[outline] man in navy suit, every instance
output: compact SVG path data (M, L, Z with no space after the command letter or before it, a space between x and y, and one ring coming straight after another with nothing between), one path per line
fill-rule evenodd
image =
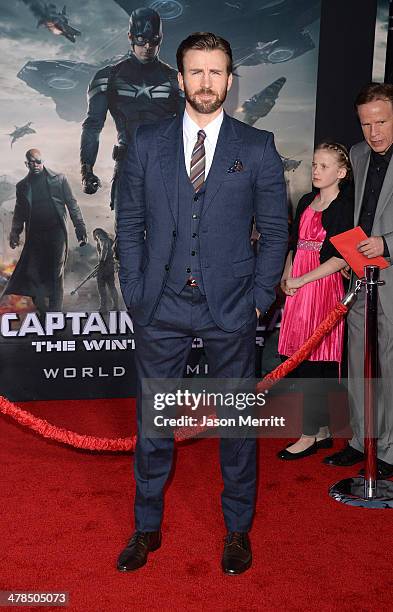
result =
M119 276L124 299L133 319L136 344L135 356L138 379L138 437L134 467L136 482L135 513L135 533L119 557L117 566L120 571L136 570L147 562L148 553L160 547L164 487L172 465L173 438L155 439L144 436L141 430L141 380L153 378L181 379L194 336L202 338L211 376L215 378L251 379L254 375L255 334L257 315L266 311L273 302L287 247L287 206L282 164L275 148L272 134L249 126L227 116L223 111L223 104L232 82L232 53L228 42L212 33L196 33L183 40L177 52L179 85L186 97L185 115L137 129L128 152L120 188L117 224L120 271ZM245 437L220 440L220 456L223 481L222 506L227 532L221 566L226 574L240 574L251 566L251 549L248 535L254 511L256 483L256 439ZM253 216L261 236L258 257L254 257L250 237Z

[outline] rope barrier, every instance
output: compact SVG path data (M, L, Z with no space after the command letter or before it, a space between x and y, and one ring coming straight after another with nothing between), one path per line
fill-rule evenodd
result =
M21 425L30 429L44 437L76 448L92 451L134 452L137 439L136 435L125 438L104 438L81 434L55 426L44 419L37 417L31 413L22 409L4 397L0 395L0 412L16 421ZM257 385L257 391L266 391L306 359L319 344L324 336L329 333L338 322L348 311L356 297L353 292L345 297L343 301L337 304L300 349L261 380ZM193 437L205 429L201 426L192 427L192 434L190 428L179 428L174 431L174 438L177 443Z

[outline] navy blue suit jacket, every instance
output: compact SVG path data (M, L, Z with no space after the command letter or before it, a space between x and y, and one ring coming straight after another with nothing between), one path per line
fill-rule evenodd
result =
M287 248L287 198L282 163L274 145L273 134L256 129L225 115L220 131L212 165L209 171L199 229L201 269L208 305L215 322L222 329L229 332L237 330L247 322L255 306L264 313L275 299L275 286L279 281ZM119 278L124 299L134 320L140 325L147 325L152 319L166 282L177 235L179 167L183 155L182 116L138 128L129 147L121 178L117 216L117 234L120 263ZM250 242L250 229L253 216L256 220L256 226L261 235L259 253L255 258ZM243 171L227 173L236 160L242 160Z

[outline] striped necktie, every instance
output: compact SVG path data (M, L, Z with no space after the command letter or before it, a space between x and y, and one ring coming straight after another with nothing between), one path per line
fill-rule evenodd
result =
M192 152L191 160L190 173L190 179L193 185L195 192L198 192L204 183L205 179L205 150L204 141L206 137L206 133L202 130L198 130L198 137L196 143Z

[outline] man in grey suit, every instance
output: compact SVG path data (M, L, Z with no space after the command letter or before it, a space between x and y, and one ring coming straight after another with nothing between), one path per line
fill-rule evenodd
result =
M137 398L138 437L134 466L136 485L135 508L135 532L116 564L120 571L136 570L147 562L148 553L160 547L164 489L172 464L173 438L155 439L145 436L142 430L141 380L153 378L181 379L194 336L202 338L212 378L252 379L254 372L256 313L266 311L275 298L274 288L279 280L287 247L287 205L282 163L275 148L272 134L258 130L227 116L222 107L232 81L232 53L228 42L212 33L195 33L180 44L177 54L179 84L186 96L186 110L183 116L138 128L128 151L120 187L117 226L120 271L119 276L124 299L133 319L136 345L135 358L139 382ZM245 437L220 440L220 457L223 480L222 508L227 530L222 565L224 573L239 574L251 566L251 550L248 534L253 516L256 486L256 439ZM254 257L250 239L253 216L261 236L258 257Z
M355 204L354 223L361 226L369 237L358 244L358 250L368 257L385 256L391 264L393 256L393 164L391 160L393 151L393 85L387 84L371 83L363 88L357 96L355 104L365 140L352 148L350 154L355 183ZM381 271L381 278L386 283L379 287L378 322L379 382L378 397L378 478L386 478L393 475L393 410L392 406L393 356L393 265ZM353 436L348 445L341 451L324 459L325 463L337 466L351 466L363 460L364 416L363 376L364 354L364 307L365 293L363 290L348 316L349 344L349 387Z

